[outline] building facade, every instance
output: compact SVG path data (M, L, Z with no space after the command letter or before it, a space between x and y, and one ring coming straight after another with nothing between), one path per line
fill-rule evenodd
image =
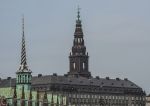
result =
M73 45L69 57L69 72L62 76L55 74L43 76L42 74L38 74L38 76L32 76L32 72L29 68L27 64L26 57L25 38L24 31L24 18L23 21L23 27L22 40L21 61L20 66L16 74L16 78L12 78L8 77L7 79L0 79L0 96L2 102L11 106L145 106L145 99L146 95L142 88L137 85L126 78L124 79L117 78L115 79L110 79L109 77L103 78L98 77L100 76L93 77L89 69L89 57L88 53L86 49L80 16L80 12L78 9L78 13L77 17L75 30L74 35Z

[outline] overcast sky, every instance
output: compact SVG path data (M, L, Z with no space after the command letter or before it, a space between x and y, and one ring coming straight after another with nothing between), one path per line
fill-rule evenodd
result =
M127 78L135 83L141 87L149 93L150 93L150 5L150 0L0 0L0 77L7 78L8 76L15 77L15 73L19 67L20 62L21 42L21 36L22 31L21 26L21 20L23 13L25 18L25 33L27 49L27 59L28 65L32 71L34 76L40 73L45 75L50 74L57 73L60 75L66 74L69 70L69 61L68 57L73 43L73 35L75 27L75 22L77 14L77 6L80 5L81 9L81 16L83 27L85 42L90 56L89 65L89 69L94 77L98 75L104 79L107 75L111 78L119 77L122 79Z

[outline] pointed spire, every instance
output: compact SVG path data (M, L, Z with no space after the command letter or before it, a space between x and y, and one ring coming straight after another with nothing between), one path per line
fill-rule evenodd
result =
M76 26L75 30L74 37L80 38L84 38L83 37L82 24L81 25L80 14L80 9L78 5L77 14Z
M24 37L24 14L22 17L22 34Z
M76 77L80 76L88 78L91 76L91 73L89 72L88 63L89 56L87 55L86 48L84 41L84 36L83 32L82 27L80 16L80 9L78 6L77 12L76 27L75 26L74 38L73 43L72 50L69 57L70 61L70 67L69 67L70 69L68 73L69 76Z
M25 41L24 28L24 16L22 19L22 44L21 57L21 67L20 68L22 69L27 68L26 54Z
M24 72L24 70L29 71L30 71L28 68L27 64L26 53L25 40L24 26L24 15L22 18L22 41L21 54L21 61L19 71Z

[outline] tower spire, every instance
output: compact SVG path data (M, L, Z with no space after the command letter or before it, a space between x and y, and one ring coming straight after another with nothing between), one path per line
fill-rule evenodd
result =
M19 70L18 69L16 73L17 75L17 81L16 79L17 83L18 84L26 84L30 86L31 82L31 77L32 77L31 73L32 73L30 70L27 65L26 52L25 41L24 26L24 15L22 18L22 34L21 49L21 58ZM16 85L18 86L20 85ZM29 88L30 90L30 87Z
M88 78L91 77L91 74L88 69L88 59L89 57L87 52L86 51L86 47L84 43L84 36L82 28L82 26L80 18L80 9L78 5L77 13L76 28L75 26L74 39L72 49L72 50L69 57L70 63L70 69L68 73L69 76L78 76L76 77L80 76Z
M24 70L29 71L27 64L26 51L25 43L25 39L24 26L24 16L22 16L22 40L21 44L22 42L21 53L21 61L19 69L19 71L23 72Z

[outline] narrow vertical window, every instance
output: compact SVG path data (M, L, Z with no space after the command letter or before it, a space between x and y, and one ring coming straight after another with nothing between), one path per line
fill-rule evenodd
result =
M80 43L80 38L78 38L78 43Z
M85 62L83 62L83 71L85 68Z
M27 75L25 75L25 83L27 83Z
M74 70L76 66L75 65L75 61L73 64L73 65Z
M18 74L17 83L19 83L20 79L19 80L19 76Z
M22 79L20 74L19 77L19 83L22 83Z

